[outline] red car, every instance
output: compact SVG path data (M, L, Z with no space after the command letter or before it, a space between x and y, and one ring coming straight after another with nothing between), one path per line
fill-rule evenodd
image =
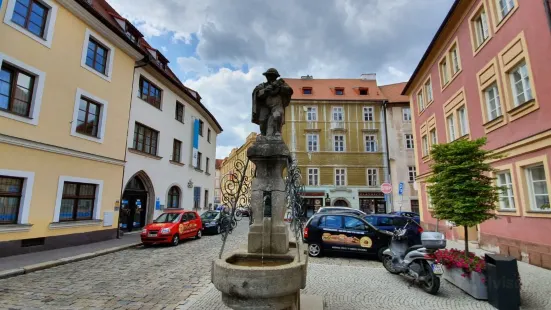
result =
M179 244L180 240L188 238L201 238L203 228L201 219L197 212L179 209L175 210L165 211L155 220L144 228L141 233L141 240L144 246L149 246L155 243L168 243L174 246Z

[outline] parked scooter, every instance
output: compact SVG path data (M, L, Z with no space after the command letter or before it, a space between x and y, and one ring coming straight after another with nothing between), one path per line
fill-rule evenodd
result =
M434 254L436 250L446 248L446 240L444 235L438 232L423 232L421 236L422 245L414 245L408 248L407 225L418 225L409 220L403 228L396 229L394 232L380 231L383 233L392 236L388 249L383 252L382 257L383 266L392 274L401 274L411 279L413 283L420 285L425 291L433 295L437 293L440 287L440 278L443 273L443 269L441 264L435 262L436 258Z

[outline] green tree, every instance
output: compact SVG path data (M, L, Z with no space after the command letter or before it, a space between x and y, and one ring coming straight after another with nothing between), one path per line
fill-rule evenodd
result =
M447 220L464 227L465 237L465 252L469 253L468 238L468 228L495 217L492 211L496 209L500 191L505 189L494 185L494 180L491 176L494 170L488 162L493 159L497 159L502 157L482 148L486 143L486 138L481 138L473 141L463 139L445 144L434 145L431 151L431 156L434 161L431 166L433 174L427 179L429 194L431 198L435 217L442 220Z

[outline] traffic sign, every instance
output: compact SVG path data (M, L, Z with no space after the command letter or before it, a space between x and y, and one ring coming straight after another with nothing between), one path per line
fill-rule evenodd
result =
M381 184L381 191L385 194L390 194L392 191L392 185L389 183L385 183Z
M403 195L404 184L405 183L401 182L399 184L399 195Z

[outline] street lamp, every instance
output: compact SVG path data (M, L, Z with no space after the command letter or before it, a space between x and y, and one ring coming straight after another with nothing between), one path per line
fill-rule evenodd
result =
M330 194L326 193L325 202L325 206L327 206L325 207L330 206L331 202L331 198L330 200L329 195Z

